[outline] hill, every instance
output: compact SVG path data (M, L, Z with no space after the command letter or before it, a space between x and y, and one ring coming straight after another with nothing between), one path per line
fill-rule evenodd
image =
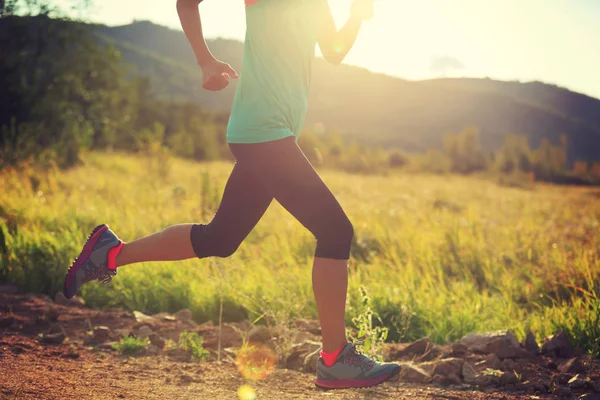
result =
M557 144L562 133L568 135L568 158L570 162L577 160L600 160L600 100L559 87L538 82L523 83L498 81L489 79L438 79L422 81L409 81L371 72L365 69L346 65L335 67L318 58L315 63L307 125L322 121L328 127L337 129L347 138L352 138L363 144L402 147L410 151L421 151L431 147L441 147L445 133L458 131L468 126L476 126L480 129L482 142L486 149L495 149L503 142L505 133L515 133L527 136L532 147L537 147L543 138ZM157 95L163 98L191 100L206 108L224 111L229 109L235 88L234 84L221 93L213 93L202 90L199 83L199 70L183 33L144 21L116 27L95 26L101 37L116 46L122 53L124 61L131 66L131 73L150 76ZM240 70L243 51L242 43L232 40L216 39L208 43L214 53Z

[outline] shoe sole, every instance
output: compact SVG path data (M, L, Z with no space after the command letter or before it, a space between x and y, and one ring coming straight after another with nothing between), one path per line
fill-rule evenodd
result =
M68 296L67 293L70 283L75 276L78 270L89 257L102 233L108 229L108 225L103 224L96 227L92 232L88 238L80 254L73 262L69 268L64 284L63 293L67 299L72 298L76 293L73 294L73 296Z
M397 368L396 370L389 374L384 376L373 379L367 380L323 380L315 379L315 385L323 389L340 389L361 388L370 387L378 385L399 375L401 368Z

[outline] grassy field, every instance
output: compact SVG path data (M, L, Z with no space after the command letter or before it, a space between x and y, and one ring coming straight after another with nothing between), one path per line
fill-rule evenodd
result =
M364 286L371 298L371 305L390 329L390 340L412 340L426 335L438 342L455 340L468 332L511 327L521 338L530 329L540 338L560 330L566 330L578 344L590 351L599 351L600 331L600 190L539 185L530 190L502 187L488 180L450 176L429 176L398 173L387 176L354 176L331 171L320 171L355 225L356 235L350 265L348 324L352 325L352 318L362 312L359 287ZM0 254L0 280L14 282L27 290L53 294L61 289L64 274L90 232L97 224L108 223L126 242L180 222L208 222L214 212L232 165L225 163L200 164L168 158L91 153L84 165L65 172L50 168L41 172L31 168L0 172ZM141 264L120 268L111 286L87 285L81 294L92 307L119 306L147 312L172 311L187 307L193 311L196 321L217 320L222 298L225 320L262 319L279 324L290 324L295 316L316 317L311 285L310 262L315 243L310 234L275 202L235 255L227 259L190 260L185 262Z

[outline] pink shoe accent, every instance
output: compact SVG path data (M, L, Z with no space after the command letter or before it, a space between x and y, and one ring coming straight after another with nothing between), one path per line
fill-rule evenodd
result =
M108 225L104 225L94 233L86 243L82 251L75 261L73 265L69 270L67 277L65 281L65 286L68 288L71 280L83 263L90 255L96 243L102 234L104 232L108 229Z
M117 269L116 260L116 258L125 244L126 243L122 242L120 244L114 247L109 250L107 256L108 258L107 263L108 263L107 267L108 269L113 271Z
M260 0L245 0L245 3L246 7L250 6L258 2Z
M337 360L338 357L341 352L347 344L347 343L332 352L329 353L322 351L320 353L321 358L322 356L323 362L327 367L330 367L334 365Z
M376 378L367 380L333 380L329 381L316 379L315 384L321 387L332 389L356 388L373 386L381 383L392 376L392 374L388 374L381 377Z

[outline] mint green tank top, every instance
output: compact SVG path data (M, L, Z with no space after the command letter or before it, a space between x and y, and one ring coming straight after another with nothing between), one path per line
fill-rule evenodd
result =
M244 48L243 63L235 94L227 130L227 142L232 143L258 143L276 140L295 135L297 140L306 115L311 77L311 68L315 53L320 15L319 8L324 0L246 0L246 19L247 27Z

